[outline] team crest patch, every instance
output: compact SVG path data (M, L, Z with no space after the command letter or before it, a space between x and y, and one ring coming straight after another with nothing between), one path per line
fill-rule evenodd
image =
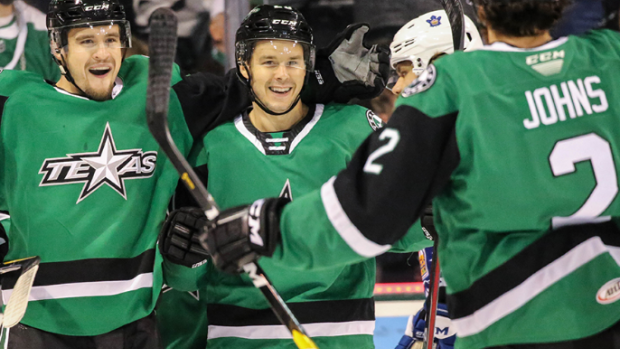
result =
M437 74L435 66L431 64L426 69L417 79L412 82L412 84L405 88L401 95L404 97L408 97L418 93L423 92L427 90L435 83Z
M96 152L69 154L65 157L45 159L38 174L44 175L39 186L52 186L79 183L85 183L77 200L77 204L87 197L105 184L114 190L126 200L125 179L141 179L151 177L155 169L157 156L157 151L144 152L140 149L117 150L109 124L107 122L102 139Z
M620 278L616 278L608 282L601 287L597 293L596 298L597 302L604 305L613 303L620 300Z
M433 15L430 19L426 20L428 24L432 27L436 27L440 25L441 25L441 16L437 16Z
M366 115L369 124L373 130L373 131L377 131L378 129L383 128L383 121L371 110L367 110Z

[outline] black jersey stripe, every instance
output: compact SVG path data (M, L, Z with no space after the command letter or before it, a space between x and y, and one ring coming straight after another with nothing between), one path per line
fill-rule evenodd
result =
M4 107L8 99L8 97L6 96L0 96L0 128L2 124L2 119Z
M467 289L447 296L447 300L451 318L456 319L471 315L476 311L522 283L533 274L556 260L585 241L595 236L599 236L605 245L620 246L620 230L615 223L611 222L604 223L569 226L554 230L549 232L503 264L476 281Z
M375 320L374 298L363 298L365 299L317 301L294 303L286 303L300 322L305 324L314 323L342 322L361 321L371 321ZM231 305L221 304L207 304L207 312L209 321L209 325L224 326L246 326L281 325L271 309L267 308L258 310Z
M155 257L155 249L150 249L133 258L112 258L90 259L79 260L60 262L41 263L33 286L45 286L75 283L130 280L141 274L153 272ZM12 289L16 281L18 275L11 275L18 273L3 274L2 281L2 289Z

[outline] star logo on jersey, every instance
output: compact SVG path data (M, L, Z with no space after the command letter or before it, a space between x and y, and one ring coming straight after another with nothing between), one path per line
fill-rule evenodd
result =
M117 150L109 124L107 122L105 130L97 151L87 153L67 154L68 157L45 159L39 173L44 175L39 186L51 186L78 183L85 183L78 198L77 203L83 200L105 184L114 190L126 200L125 179L137 179L151 177L155 169L157 155L157 151L142 152L142 149Z
M377 131L378 129L383 128L383 121L371 110L367 110L366 112L366 116L369 123L369 124L373 130L373 131Z
M440 25L441 25L441 16L437 16L433 15L430 19L426 20L430 25L432 27L436 27Z
M288 200L293 201L293 198L291 188L290 181L291 180L287 179L283 188L279 196L280 197L290 199Z

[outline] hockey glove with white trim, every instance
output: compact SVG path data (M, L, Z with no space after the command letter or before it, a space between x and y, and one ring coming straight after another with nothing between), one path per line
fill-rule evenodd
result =
M353 98L368 99L378 96L384 89L390 74L390 51L388 47L380 45L369 46L364 43L364 36L370 29L367 24L359 23L350 25L342 32L326 47L318 50L314 76L309 81L309 89L314 93L318 103L333 101L337 103L345 103Z
M272 256L280 237L280 215L283 208L290 200L283 198L269 198L257 200L253 204L240 206L223 211L213 220L207 223L205 233L201 235L200 240L209 252L216 267L225 272L236 274L242 272L244 265L257 260L262 256Z
M194 207L183 207L183 208L173 211L166 220L160 232L159 241L159 248L163 257L173 263L182 265L193 268L204 264L208 256L208 252L203 248L198 239L207 221L203 211Z

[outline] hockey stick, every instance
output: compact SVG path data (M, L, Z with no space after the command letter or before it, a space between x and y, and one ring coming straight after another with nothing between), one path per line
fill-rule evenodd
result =
M1 324L2 328L10 328L19 323L25 314L27 308L30 292L37 272L39 267L40 260L39 256L35 256L5 263L0 269L0 275L15 271L20 271L20 274L10 295L1 319Z
M215 202L184 157L175 145L170 133L167 119L172 68L176 49L176 36L177 22L176 17L172 11L161 7L151 15L149 45L150 55L146 110L148 126L150 131L179 174L184 184L210 220L217 217L219 210ZM243 266L256 287L262 292L279 321L286 326L291 333L294 341L299 349L317 349L316 345L308 336L281 297L271 283L260 266L255 261Z
M435 325L437 313L438 293L440 278L440 272L438 250L438 238L435 233L433 244L433 255L431 265L431 282L429 286L430 303L430 307L428 316L427 329L428 336L426 345L426 349L432 349L435 331ZM460 0L441 0L442 5L448 17L452 33L454 51L460 50L464 50L465 22L463 6Z
M452 34L454 51L463 50L464 46L465 28L465 23L463 6L461 0L441 0L443 8L447 14L451 28Z

